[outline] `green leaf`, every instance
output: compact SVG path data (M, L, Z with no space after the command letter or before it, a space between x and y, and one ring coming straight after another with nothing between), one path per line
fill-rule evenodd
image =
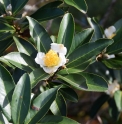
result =
M59 8L56 7L58 6L63 3L61 2L63 1L55 1L50 3L49 3L45 5L39 9L33 14L32 13L31 17L39 21L43 21L51 19L53 19L64 14L63 10L62 10Z
M8 120L12 119L11 118L11 109L10 104L12 96L13 90L15 86L13 79L9 72L8 72L4 66L0 65L0 104L2 111Z
M86 3L85 0L64 0L67 4L73 6L74 7L83 13L86 13L88 8Z
M74 32L74 23L73 16L71 14L67 13L68 14L65 14L61 22L58 35L57 42L57 43L61 44L65 44L64 45L67 49L67 54L69 51L72 43Z
M70 67L75 68L79 66L86 61L88 61L90 59L94 56L98 55L100 53L108 46L113 42L113 40L107 39L99 39L99 40L95 42L91 42L83 45L79 47L70 54L69 58L68 56L69 62L67 63L67 67Z
M31 92L30 81L29 76L26 74L24 74L20 79L17 84L14 91L12 98L11 106L12 114L12 118L14 123L17 124L21 124L23 123L25 118L26 118L30 105L30 96Z
M35 58L36 58L37 52L33 45L27 41L21 38L13 37L16 44L19 52L27 54L27 55L32 57Z
M99 97L98 97L91 107L90 113L90 117L93 118L95 117L102 106L103 104L109 100L110 96L106 94L103 94Z
M122 19L119 19L114 25L116 29L117 30L121 28L122 26Z
M29 74L31 83L31 86L32 88L37 85L39 81L43 80L47 80L50 76L49 74L45 73L45 71L41 68L37 68L39 69L36 69Z
M69 53L70 54L77 48L83 44L84 43L85 43L89 42L93 34L93 32L94 30L90 28L88 29L86 29L74 35L74 36L71 46Z
M0 40L6 40L11 37L14 35L9 32L6 32L2 33L1 31L0 36Z
M0 57L0 61L12 68L14 69L16 67L14 66L3 57Z
M45 53L50 49L50 45L52 42L52 41L48 34L45 30L39 23L40 22L38 22L32 18L31 17L27 17L28 21L29 21L29 25L30 33L31 37L34 39L35 43L37 46L38 51L45 52Z
M0 32L11 31L11 32L15 32L15 31L14 27L9 25L10 24L4 23L0 23Z
M108 101L109 107L109 114L111 118L115 121L117 121L119 117L120 113L118 110L118 109L115 102L114 98L110 98Z
M13 43L13 39L12 38L8 38L10 39L0 40L0 55Z
M0 110L0 124L9 124L8 120L6 118Z
M52 88L48 90L47 90L42 93L37 97L35 98L32 104L32 108L36 110L33 110L31 108L26 118L25 123L26 124L36 124L40 119L41 121L42 116L43 118L44 116L48 111L52 103L55 99L56 98L57 90L60 88L58 87L54 88Z
M121 43L122 39L121 35L122 33L122 28L121 28L115 33L117 34L113 37L114 43L107 48L106 53L111 54L116 54L120 52L122 52L122 41Z
M2 4L0 0L0 13L1 15L6 13L5 10L5 9L3 2Z
M16 52L12 52L8 54L3 57L9 61L7 62L9 62L15 66L23 70L30 72L34 69L38 67L37 66L35 62L32 58L27 55L23 53Z
M41 119L40 123L37 124L81 124L69 118L65 117L57 116L49 115L47 116L46 116L42 119Z
M79 74L72 74L65 76L57 75L59 79L61 79L65 81L71 85L72 86L80 90L94 91L98 91L99 92L107 90L107 82L101 77L100 76L88 73L83 73L83 72Z
M51 112L55 115L66 116L67 112L66 111L66 102L62 95L59 93L58 92L56 99L55 99L50 107Z
M6 8L10 3L10 1L8 0L0 0L0 2L4 5L5 9L6 9Z
M88 21L90 25L94 30L94 34L92 38L92 40L93 42L101 38L103 38L103 36L100 25L98 23L95 18L90 19L92 18L88 18Z
M22 10L22 9L28 1L29 0L18 0L20 1L16 0L10 0L11 2L12 7L12 11L13 15L19 14L17 13Z
M101 61L108 67L114 69L121 69L122 67L122 56L118 56L118 57L106 60Z
M63 88L62 88L59 90L65 99L66 99L73 102L78 102L78 96L76 92L71 88L67 87Z
M122 111L122 91L119 90L115 92L114 95L115 102L117 107L120 112Z

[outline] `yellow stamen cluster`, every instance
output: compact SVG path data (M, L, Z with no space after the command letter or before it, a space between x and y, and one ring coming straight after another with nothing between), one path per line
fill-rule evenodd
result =
M114 33L108 38L111 39L117 34Z
M45 66L49 67L56 66L59 64L60 60L59 56L58 55L55 51L51 50L49 50L47 54L46 54L44 58L44 62Z

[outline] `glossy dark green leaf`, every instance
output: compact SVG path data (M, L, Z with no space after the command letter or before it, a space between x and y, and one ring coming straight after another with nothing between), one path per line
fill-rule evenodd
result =
M27 41L21 38L13 37L19 52L27 54L29 56L33 57L35 60L37 53L37 52L33 45Z
M68 64L67 62L67 67L75 68L79 66L86 61L87 61L93 57L94 56L98 55L100 53L107 47L114 42L112 41L114 40L106 39L99 39L99 40L95 42L91 42L83 45L79 47L70 54L68 58L69 60Z
M87 5L85 1L86 0L64 0L67 4L72 6L76 8L80 11L84 13L86 13L88 8L87 9Z
M29 76L26 74L24 74L20 79L17 84L14 91L12 98L11 106L12 114L12 118L14 123L17 124L21 124L23 123L25 118L26 118L30 105L30 96L31 92L30 81Z
M108 101L109 107L109 114L111 118L115 121L117 121L119 117L120 113L118 110L118 109L115 102L114 98L110 98Z
M15 69L15 66L13 65L9 62L3 57L0 57L0 62L2 62L8 66L14 69Z
M15 86L13 79L9 72L5 69L5 66L4 68L1 64L0 67L0 105L3 112L7 119L10 120L11 118L11 109L10 104L12 96L12 93Z
M103 38L103 36L100 25L98 23L95 18L90 19L92 18L88 18L88 21L90 25L94 30L94 34L92 40L93 42L101 38Z
M49 74L45 73L45 71L41 68L37 68L39 69L36 69L29 74L31 83L31 86L32 88L37 85L39 81L43 80L47 80L50 76Z
M12 38L8 38L10 39L0 40L0 55L13 43L13 39Z
M57 42L57 43L61 44L65 44L64 45L67 49L67 54L69 51L72 43L74 32L74 22L73 18L71 14L67 13L68 14L65 14L61 22L58 35Z
M62 10L59 8L56 7L58 6L63 3L61 2L63 1L55 1L50 3L49 3L45 5L39 9L33 14L32 13L31 17L34 18L39 21L43 21L55 18L56 17L60 16L64 14L63 10Z
M58 92L56 99L55 99L50 107L51 112L55 115L64 116L68 115L67 114L66 106L66 102L62 95L59 93Z
M106 60L101 61L108 67L114 69L121 69L122 67L122 56L118 56L118 57Z
M122 26L122 19L119 19L114 25L116 29L117 30L121 28Z
M46 116L42 119L41 119L40 123L37 124L81 124L71 119L66 117L58 116L49 115L47 116Z
M114 43L108 47L106 53L111 54L116 54L120 52L122 52L122 41L121 43L122 39L121 35L122 33L122 28L121 28L115 33L117 34L113 37Z
M11 2L12 7L12 11L13 15L16 15L21 9L22 11L22 9L28 1L29 0L18 0L20 1L16 0L10 0Z
M118 111L122 111L122 91L119 90L115 92L114 95L115 102L118 109Z
M67 68L66 66L66 68L61 70L58 72L56 73L63 75L72 74L82 72L88 67L91 61L91 59L83 63L78 66L76 67L78 68Z
M11 32L15 32L15 31L14 27L9 25L10 24L4 23L0 23L0 32L11 31Z
M61 88L60 91L64 98L70 101L74 102L78 102L78 97L77 93L71 88L67 87L65 88Z
M31 17L27 17L28 21L29 21L29 25L30 33L31 37L33 38L35 43L37 46L38 51L45 52L46 52L50 49L50 45L52 42L52 41L48 34L45 30L39 23L40 22L38 22L32 18Z
M9 32L6 32L2 33L1 31L0 36L0 42L2 40L6 40L13 36L14 35Z
M107 90L107 82L101 77L97 75L89 73L82 73L84 72L77 74L72 74L65 76L57 75L58 77L59 78L65 81L71 85L72 86L80 90L94 91L98 91L99 92Z
M32 58L27 55L23 53L16 52L12 52L8 54L3 57L9 61L7 62L9 62L15 66L19 68L29 72L36 68L37 68L37 66L35 62Z
M110 96L106 94L103 94L99 97L98 97L91 107L90 113L90 117L93 118L95 117L102 106L103 104L109 100Z
M9 124L8 120L6 118L0 110L0 124Z
M35 98L32 104L32 108L35 110L30 109L30 110L26 118L25 123L26 124L35 124L44 117L44 116L48 111L52 103L55 99L56 98L57 90L60 88L58 87L54 88L52 88L48 90L47 90L42 93L37 97Z
M93 34L93 32L94 30L90 28L88 29L86 29L74 35L74 36L71 47L69 53L70 54L77 48L84 43L88 43L90 40Z

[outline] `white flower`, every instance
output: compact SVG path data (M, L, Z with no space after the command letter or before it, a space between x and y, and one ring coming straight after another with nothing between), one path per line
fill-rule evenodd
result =
M116 29L114 26L110 26L109 28L105 29L104 33L107 38L112 39L116 34L115 35Z
M63 44L59 44L53 43L51 44L51 48L46 54L42 52L38 52L37 57L35 59L36 63L40 65L40 67L42 67L45 72L50 74L56 72L59 67L65 65L65 64L67 60L65 57L66 51L67 51L66 47L63 46Z
M6 9L6 11L12 11L12 7L11 4L9 4Z
M120 85L118 84L116 80L112 83L110 84L108 84L108 91L107 89L106 94L110 95L112 97L114 95L115 91L116 91L120 89Z

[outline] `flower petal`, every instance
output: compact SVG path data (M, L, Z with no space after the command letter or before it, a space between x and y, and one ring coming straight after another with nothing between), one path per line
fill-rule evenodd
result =
M47 67L43 66L43 70L47 73L51 74L57 71L58 67L57 66L51 67Z
M36 58L35 57L35 62L41 66L41 67L44 66L45 66L44 63L43 58L45 57L45 53L41 52L38 52Z
M65 54L59 53L60 63L59 62L59 67L65 65L67 60L64 55Z
M111 38L114 33L116 32L116 28L113 26L108 27L110 28L105 29L105 31L104 32L107 38Z
M67 51L67 50L66 46L65 48L63 44L51 43L51 49L57 52L57 53L61 53L65 55L66 55Z

